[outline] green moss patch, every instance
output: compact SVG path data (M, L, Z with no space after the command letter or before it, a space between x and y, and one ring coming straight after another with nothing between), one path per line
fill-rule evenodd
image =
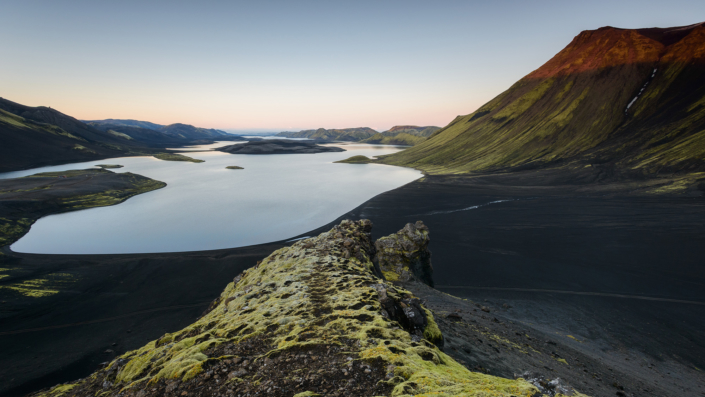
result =
M208 390L209 395L296 395L300 396L329 395L342 389L349 395L406 396L410 395L459 396L533 396L538 390L526 381L500 378L470 371L439 350L433 342L443 337L432 316L410 292L375 276L371 255L375 252L370 238L371 222L364 221L344 221L328 232L275 251L256 266L244 272L229 284L203 317L185 328L165 335L137 350L126 353L99 371L76 383L70 394L79 395L161 395L165 394L188 395L197 390ZM425 329L419 330L401 320L416 307L421 308L416 315L425 317ZM397 315L389 311L396 308L400 309Z

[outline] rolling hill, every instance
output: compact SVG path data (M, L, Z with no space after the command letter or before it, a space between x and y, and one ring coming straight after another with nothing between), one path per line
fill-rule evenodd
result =
M362 141L365 143L405 145L413 146L424 141L435 132L441 128L439 127L431 126L423 127L407 125L403 125L401 126L395 126L386 131L377 134Z
M242 140L239 136L215 129L209 129L201 128L186 124L178 123L167 125L161 125L145 121L112 119L100 120L84 121L89 125L103 131L117 133L127 135L129 138L151 146L157 146L167 144L182 144L189 143L193 141L232 140Z
M94 128L83 123L76 119L48 107L31 107L19 104L0 98L0 172L2 172L68 162L87 161L124 155L138 147L134 142Z
M277 136L289 138L304 138L322 141L347 141L380 144L409 145L414 145L423 141L441 127L423 127L407 125L392 127L389 131L380 132L367 127L340 129L328 129L320 128L316 130L304 130L296 132L280 132Z
M427 140L411 148L384 158L383 163L415 167L431 174L462 174L551 167L596 167L609 174L645 177L666 173L694 173L705 171L705 35L705 23L673 28L625 29L608 27L582 32L564 49L542 66L472 113L458 117Z
M79 162L131 155L141 155L155 153L154 149L216 140L242 140L241 137L218 130L200 128L184 124L173 124L165 126L147 122L131 120L106 120L83 122L49 107L31 107L0 98L0 172L4 172L64 163Z
M367 127L360 127L356 128L336 129L327 129L321 128L314 130L304 130L296 132L281 132L276 135L279 136L289 138L305 138L324 141L359 141L370 137L378 133L377 131Z

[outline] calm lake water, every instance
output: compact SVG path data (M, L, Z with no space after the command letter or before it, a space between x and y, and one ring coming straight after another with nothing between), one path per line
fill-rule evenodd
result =
M57 254L136 253L194 251L245 246L291 238L321 226L377 195L420 178L421 173L412 169L374 164L333 164L333 162L356 155L375 156L397 152L403 148L378 145L342 144L346 152L310 154L262 155L237 155L219 152L193 152L188 155L206 161L202 163L161 161L150 157L130 157L64 165L0 174L0 178L19 177L41 172L88 168L98 164L122 164L124 168L111 170L115 172L131 172L165 182L169 185L162 189L133 197L118 205L49 216L38 220L27 235L11 246L15 252ZM219 144L201 146L208 149L233 143L224 142ZM228 165L242 166L244 170L225 170Z

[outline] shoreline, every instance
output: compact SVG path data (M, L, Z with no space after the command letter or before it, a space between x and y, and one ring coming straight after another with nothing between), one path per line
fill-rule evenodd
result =
M685 308L675 303L643 301L614 304L615 297L568 296L557 291L538 294L526 291L484 290L480 288L516 288L635 294L680 300L705 301L705 294L699 286L705 282L705 271L697 266L705 237L693 231L705 220L705 202L700 198L664 196L633 196L620 192L605 195L601 188L586 192L584 186L521 186L496 176L474 178L463 184L431 176L378 195L318 229L280 241L248 247L174 253L62 255L6 253L0 256L3 266L22 266L34 274L69 272L78 276L70 290L28 305L3 299L4 309L0 323L0 348L4 351L1 377L8 380L0 394L14 396L87 375L101 363L192 322L233 277L280 247L295 243L297 238L319 234L343 219L372 219L374 239L396 232L404 223L422 220L430 227L432 258L438 290L479 302L486 300L514 307L507 312L516 321L526 321L545 331L562 330L593 346L623 349L641 357L651 357L659 365L704 368L705 336L705 308L695 304ZM677 251L680 269L659 265ZM492 205L481 205L509 198L513 200ZM442 285L456 285L460 289L443 289ZM587 352L599 357L598 348ZM44 328L22 333L7 332ZM681 324L677 330L669 324Z

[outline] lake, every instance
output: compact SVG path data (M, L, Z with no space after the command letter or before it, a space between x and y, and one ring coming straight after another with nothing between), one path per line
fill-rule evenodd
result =
M125 167L110 171L135 173L168 183L166 188L133 197L116 206L96 208L45 217L35 223L28 234L11 246L15 252L53 254L144 253L208 250L246 246L292 238L332 221L371 198L420 178L423 174L413 169L375 164L336 164L332 163L355 155L376 156L397 152L404 148L384 145L336 144L348 151L331 153L267 155L237 155L213 151L192 151L187 154L206 163L161 161L151 157L128 157L47 167L1 174L0 178L14 178L42 172L89 168L97 164L119 164ZM221 142L194 148L202 150L234 143ZM224 168L231 165L242 166L245 170L230 170Z

